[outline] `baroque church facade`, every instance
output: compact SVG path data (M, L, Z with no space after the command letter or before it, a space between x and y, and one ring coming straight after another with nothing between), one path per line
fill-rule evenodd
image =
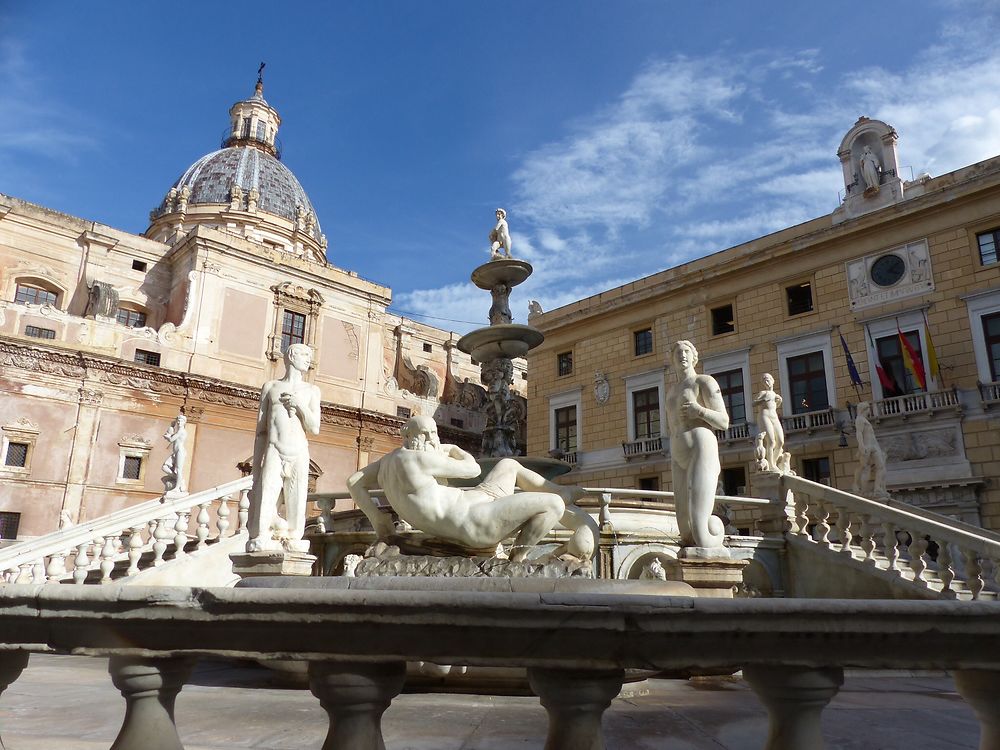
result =
M260 385L283 374L283 350L292 343L307 343L316 353L310 375L322 397L322 429L311 442L311 486L317 492L342 492L347 475L398 445L399 428L411 414L433 415L444 438L476 451L485 421L478 366L456 348L458 335L388 313L392 290L327 262L327 242L310 198L282 159L276 137L281 121L258 83L253 95L230 108L230 131L221 148L195 161L167 191L139 236L0 193L0 538L33 538L68 523L77 524L163 494L161 465L168 456L164 434L179 412L187 417L189 461L182 471L189 491L208 489L246 474L252 453ZM514 386L523 388L523 362L519 364Z
M663 399L673 379L667 361L671 342L690 339L700 351L699 371L715 376L729 411L730 427L719 434L722 469L719 495L752 495L756 459L753 440L758 430L754 396L762 391L765 372L774 376L792 469L806 478L850 491L858 468L854 430L857 403L871 402L874 431L887 459L886 483L894 498L992 529L1000 529L1000 208L1000 156L935 177L901 178L895 130L885 122L863 117L846 133L836 154L843 168L844 202L829 214L529 318L546 338L530 355L528 454L556 451L575 465L563 481L587 486L669 491L672 487L671 452ZM736 503L728 514L735 529L751 534L755 519Z

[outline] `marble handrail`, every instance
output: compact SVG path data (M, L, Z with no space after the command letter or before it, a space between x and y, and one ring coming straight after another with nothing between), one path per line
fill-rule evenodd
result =
M175 497L166 496L141 503L77 525L3 548L0 552L0 571L22 571L23 575L33 577L34 582L48 574L51 580L57 576L49 570L48 559L55 555L72 557L72 551L117 539L118 541L109 552L116 558L121 555L120 544L121 537L131 530L170 519L227 496L247 492L252 485L252 477L244 477L203 491ZM162 524L163 528L160 538L174 540L180 531L173 526ZM150 538L142 544L152 544L154 531L150 531ZM31 569L41 565L41 577ZM227 524L226 528L235 529L235 525Z
M746 680L771 712L771 749L821 747L820 709L837 693L844 669L955 669L958 690L977 712L983 727L983 748L995 747L1000 706L993 698L1000 689L1000 603L935 601L766 599L706 599L640 594L482 590L488 583L436 578L433 585L411 579L341 579L314 579L311 588L234 588L0 586L0 690L14 681L24 666L23 651L112 655L110 670L130 709L115 745L119 750L182 748L173 720L173 698L183 685L192 658L202 655L259 659L300 659L310 661L310 687L332 718L326 746L370 750L381 746L380 716L402 687L403 661L428 661L441 664L524 667L549 716L550 750L601 747L600 716L621 685L623 669L686 670L743 669Z

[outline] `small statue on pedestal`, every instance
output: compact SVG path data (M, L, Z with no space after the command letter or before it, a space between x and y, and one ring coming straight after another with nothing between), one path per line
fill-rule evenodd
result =
M168 442L169 453L161 468L164 473L162 480L165 488L165 494L169 496L176 496L187 494L183 474L187 451L186 446L187 433L186 428L186 416L180 412L162 437Z
M757 467L760 471L782 472L784 448L784 431L778 411L782 403L782 397L774 391L774 377L769 373L765 373L763 377L764 388L754 396L754 402L758 407L758 426L760 430L755 443L763 448L763 456L756 455Z
M508 224L506 220L506 211L502 208L497 208L495 213L497 222L493 230L490 231L489 238L491 245L491 260L501 259L501 257L512 258L511 251L511 239ZM501 256L501 250L504 250Z

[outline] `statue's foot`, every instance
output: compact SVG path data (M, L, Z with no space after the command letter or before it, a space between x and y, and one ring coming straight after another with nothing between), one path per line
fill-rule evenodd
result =
M301 553L309 553L310 545L308 541L303 539L295 540L287 539L282 541L282 545L286 551Z

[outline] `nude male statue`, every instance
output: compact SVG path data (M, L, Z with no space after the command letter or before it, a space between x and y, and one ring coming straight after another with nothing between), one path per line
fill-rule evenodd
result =
M167 494L178 495L187 493L183 475L183 471L187 453L186 444L186 415L179 414L163 436L168 443L170 453L161 468L165 475L163 480Z
M307 434L318 434L320 427L320 393L317 387L304 381L303 376L312 364L312 351L306 344L291 344L284 353L286 371L283 378L267 382L262 388L254 450L252 474L254 479L250 499L247 552L287 548L296 551L307 551L308 543L302 541L305 523L309 462ZM285 519L278 515L279 494L284 501Z
M506 220L506 211L502 208L497 208L495 214L498 222L488 236L491 243L491 259L497 259L502 257L511 258L511 239L508 224ZM501 255L501 248L505 252Z
M671 460L677 518L683 545L709 548L722 546L725 528L720 518L713 515L717 483L721 469L717 438L714 431L728 429L729 419L719 385L711 376L694 372L698 357L697 349L689 340L676 341L671 350L671 361L678 374L678 380L667 392L665 407L670 433Z
M593 556L599 531L592 518L572 503L583 493L579 488L557 485L509 458L501 459L478 486L470 488L450 487L438 480L476 478L482 469L473 456L458 446L440 443L435 422L427 416L414 416L402 429L403 445L351 476L347 482L348 490L358 506L370 520L379 538L385 538L395 532L388 516L380 512L370 496L370 490L381 487L396 513L415 529L432 536L473 548L492 548L510 536L516 536L510 555L512 561L523 561L533 547L560 521L574 532L568 542L551 555L557 557L564 553L581 560L588 560Z
M890 497L886 489L886 460L884 452L878 443L874 429L868 418L872 409L868 402L861 402L857 406L855 429L858 446L858 457L859 465L854 478L853 493L885 501Z

